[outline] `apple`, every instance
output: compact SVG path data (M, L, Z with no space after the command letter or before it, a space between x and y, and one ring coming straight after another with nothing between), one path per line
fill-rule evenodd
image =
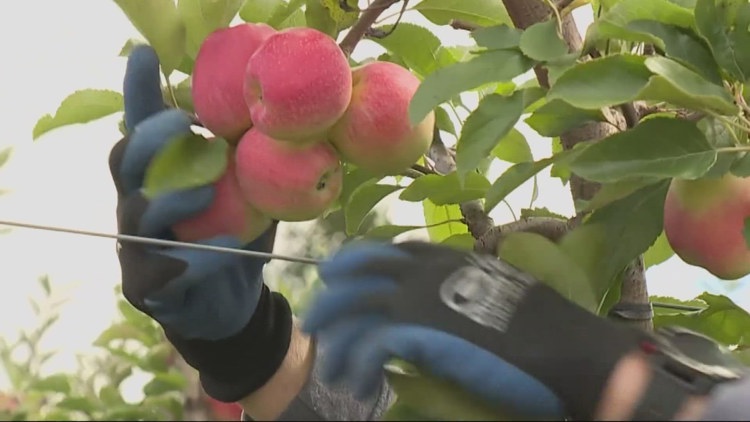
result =
M664 231L670 245L676 254L685 262L705 269L718 278L726 280L738 279L750 273L750 250L747 245L743 233L746 218L750 217L750 179L727 174L719 178L707 178L695 180L673 179L668 190L664 206Z
M208 239L220 235L235 235L245 244L256 239L271 226L272 220L244 200L237 180L233 156L230 156L225 173L214 183L215 191L213 200L210 206L199 214L195 216L177 223L173 225L172 229L178 241L191 242Z
M245 71L249 59L266 39L277 31L271 27L261 23L246 23L216 30L208 35L202 43L196 57L192 78L191 94L192 94L195 112L202 124L215 135L226 139L229 143L235 143L252 124L250 113L245 102L243 91Z
M321 215L334 203L341 193L343 181L343 169L339 158L334 148L325 141L293 142L275 139L253 127L240 140L235 154L237 179L245 199L264 214L281 221L303 221L315 219Z
M430 112L422 121L415 125L410 124L409 113L409 104L420 83L419 79L405 68L390 62L376 61L364 64L352 69L353 81L352 98L348 108L342 117L334 126L329 135L331 143L335 146L342 158L360 168L380 176L399 174L408 168L427 152L432 141L435 119L434 112Z
M296 27L282 30L269 37L250 59L246 68L245 87L245 96L254 127L277 139L291 141L303 141L319 138L342 116L350 101L352 88L351 84L352 78L348 60L333 38L313 28Z

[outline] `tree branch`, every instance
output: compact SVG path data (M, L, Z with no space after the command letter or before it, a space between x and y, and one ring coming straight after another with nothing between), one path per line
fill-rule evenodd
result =
M506 224L493 227L475 241L475 251L496 255L499 250L503 237L509 233L517 231L535 233L541 235L554 242L558 241L567 233L570 228L570 221L551 217L532 217L523 219Z
M548 4L542 0L503 0L504 5L514 25L519 29L523 30L536 23L550 19L553 13ZM628 267L621 291L620 303L637 304L648 304L649 300L644 271L640 257ZM564 149L569 150L579 143L602 139L616 132L616 128L606 123L593 122L569 131L561 135L560 139ZM570 181L571 194L574 200L590 200L601 186L588 181L572 173ZM582 39L571 13L563 17L562 28L562 35L570 51L580 51L582 47ZM636 125L639 117L633 105L624 107L620 107L622 114L609 110L604 111L619 117L617 121L622 121L627 128ZM540 85L545 88L549 88L549 82L546 70L541 66L536 66L534 70ZM650 326L650 320L647 326L642 320L634 320L633 323L646 328Z
M478 199L460 204L461 211L469 231L476 240L482 236L494 226L494 222L484 210L482 203ZM448 174L456 170L456 166L454 157L442 141L439 130L436 125L433 132L433 140L428 153L428 157L433 160L435 169L438 174Z
M350 56L356 46L381 14L392 5L401 0L375 0L360 16L357 22L351 27L346 35L339 45L347 57Z

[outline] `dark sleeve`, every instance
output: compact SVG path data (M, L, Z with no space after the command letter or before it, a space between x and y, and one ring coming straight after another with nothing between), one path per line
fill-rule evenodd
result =
M380 386L374 395L363 400L355 398L350 391L343 387L327 385L321 380L319 372L319 363L326 350L318 346L312 375L300 393L280 417L278 421L379 421L395 400L395 394L384 378ZM247 421L253 421L243 413L242 420Z
M706 410L700 419L704 421L746 421L750 420L750 373L742 379L717 386L713 392L707 406Z

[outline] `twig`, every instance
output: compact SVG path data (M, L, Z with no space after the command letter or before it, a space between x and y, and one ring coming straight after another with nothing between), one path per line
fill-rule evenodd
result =
M340 47L347 56L351 55L354 49L359 42L365 35L368 30L382 13L392 5L400 0L375 0L360 16L358 21L354 24L339 45Z
M402 172L402 176L408 177L414 179L416 179L425 175L425 173L424 173L412 168L408 168L410 169L407 169Z
M418 164L413 164L411 168L413 170L420 172L424 174L436 174L436 172L432 169L422 165Z

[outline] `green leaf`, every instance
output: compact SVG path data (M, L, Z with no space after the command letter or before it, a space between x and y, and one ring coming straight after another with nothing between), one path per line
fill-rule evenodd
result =
M346 11L342 8L340 0L318 0L327 10L328 14L336 24L338 30L343 30L353 25L357 20L359 16L360 10L358 6L357 0L347 0L346 4L348 7Z
M627 54L617 54L577 64L562 74L551 88L547 96L548 102L558 98L578 108L587 109L596 109L632 101L647 83L649 78L652 74L644 64L645 59L639 56Z
M214 138L210 140L196 134L177 137L173 140L153 159L146 172L144 180L144 193L146 197L151 198L166 192L196 187L213 183L224 173L228 159L228 144L221 138Z
M439 105L453 98L459 94L488 83L506 81L526 72L532 67L533 62L516 50L494 50L480 53L470 60L465 62L461 62L439 69L428 75L420 85L412 99L409 109L411 124L422 121L427 114Z
M481 26L489 26L501 24L506 24L511 25L512 23L501 0L424 0L415 5L413 9L418 11L425 17L433 23L439 25L447 25L453 20L460 20L472 23Z
M305 3L305 0L291 0L286 4L282 5L274 10L272 15L266 20L266 23L278 30L292 26L301 18L302 20L302 26L304 26L304 13L302 9Z
M458 234L452 235L440 242L443 246L453 247L462 250L468 250L470 251L474 249L475 239L470 233L462 233Z
M339 196L339 202L342 204L347 204L352 194L358 187L367 182L376 183L378 180L370 173L361 169L354 168L350 165L346 165L346 171L343 178L343 185L341 194Z
M587 146L568 164L571 171L588 180L605 183L642 177L663 178L674 177L688 179L700 178L714 164L717 154L694 122L670 118L653 118L645 121L628 131L616 133L598 142Z
M55 404L58 409L67 410L78 411L90 414L97 409L96 405L90 398L81 396L69 396L64 398L60 401Z
M13 147L7 147L1 150L0 151L0 167L2 167L7 163L11 156L13 152Z
M649 41L664 51L666 56L680 62L713 83L721 84L721 76L717 65L708 46L692 32L686 29L656 21L648 20L638 20L628 23L627 29L638 34L648 34ZM636 41L635 37L629 37L629 41Z
M392 225L383 225L374 227L367 231L364 236L368 238L385 239L391 239L403 233L410 231L420 229L425 227L421 226L410 226Z
M484 208L486 212L490 212L496 206L505 199L505 197L528 180L553 163L568 155L567 153L561 153L554 156L534 162L524 162L516 164L507 169L502 175L498 177L487 192L485 204Z
M441 40L427 28L407 22L401 22L387 37L373 37L367 38L380 45L388 51L403 60L407 67L423 78L439 68L438 56L443 48ZM380 31L389 32L393 26L387 25L374 28Z
M257 23L262 23L269 22L274 15L286 9L287 3L283 0L253 0L251 1L246 1L239 11L239 15L242 20L246 22Z
M143 388L144 395L153 396L175 391L181 392L187 385L187 380L183 374L176 370L168 372L155 373L153 379L148 382Z
M748 24L750 24L750 5L742 0L697 0L695 8L695 21L698 31L709 44L716 62L732 77L741 82L746 81L750 75L750 32L748 32Z
M450 220L459 220L463 217L460 208L458 204L440 205L436 205L428 199L423 201L423 210L429 236L432 242L439 243L447 239L451 236L468 233L468 229L465 224L457 222L452 222L445 224L437 224Z
M599 109L635 100L654 101L666 101L678 106L730 115L736 114L736 109L728 94L723 88L708 81L688 68L673 60L659 56L644 57L627 54L617 54L575 65L561 75L550 90L547 100L560 99L578 108L589 109Z
M155 50L159 58L162 70L165 75L170 75L181 63L185 54L186 33L184 24L174 0L114 0L134 26Z
M194 111L194 107L191 89L192 77L189 77L172 87L175 99L178 102L174 106L186 111L193 113ZM173 103L171 96L165 88L163 91L163 95L166 103Z
M130 324L126 323L117 323L110 326L104 331L94 340L93 345L100 347L107 347L112 341L119 340L140 340L142 337L142 333L137 328Z
M467 174L475 169L483 159L489 155L498 143L514 126L523 113L523 98L520 91L516 91L513 95L507 97L496 94L489 95L480 100L478 107L468 117L464 123L456 150L456 163L459 180L463 181Z
M521 41L521 36L523 31L505 24L494 26L484 27L473 30L470 34L478 46L490 49L505 49L518 47Z
M663 229L663 206L670 180L663 180L643 188L625 197L595 211L581 227L591 225L600 227L605 235L601 237L599 242L590 247L598 253L592 278L594 282L608 283L631 262L653 245Z
M674 251L672 249L664 232L662 232L657 238L655 242L644 254L644 264L646 268L663 263L674 255Z
M144 44L142 40L132 38L127 40L125 44L123 46L118 54L118 56L123 57L128 57L132 51L134 47Z
M436 205L457 204L468 201L482 198L485 194L490 185L489 181L479 173L473 172L468 173L462 187L456 172L453 172L447 175L429 174L416 179L398 196L401 200L413 202L419 202L429 198Z
M568 131L589 122L596 121L606 121L601 109L590 110L577 108L561 100L553 100L546 103L534 111L525 121L529 126L542 136L551 137L559 136Z
M593 42L612 36L618 36L627 25L632 21L648 19L683 28L691 28L693 24L693 15L691 10L668 0L618 0L613 6L599 17L587 30L586 38L588 47Z
M750 314L736 304L727 296L704 293L696 298L707 304L707 308L702 311L663 315L655 315L653 321L655 327L659 327L672 325L684 327L706 335L726 346L737 345L744 346L750 344Z
M699 128L705 135L710 144L716 149L734 147L735 145L735 136L741 139L743 134L731 133L739 131L734 127L730 126L725 122L718 118L709 116L703 118L697 123ZM703 176L706 178L720 177L731 171L733 166L741 161L748 153L739 151L729 153L725 152L718 155L716 161L709 171Z
M338 33L338 27L337 22L333 19L328 10L322 3L320 0L306 0L305 12L305 19L308 26L335 38Z
M408 409L396 407L395 410L389 410L389 418L398 417L390 420L408 420L412 417L417 419L410 420L446 420L503 421L517 420L517 416L512 416L507 412L491 406L486 402L462 389L454 383L416 371L407 372L396 369L389 365L386 369L386 375L390 384L398 396L398 403L404 403L408 405ZM391 412L399 412L397 415Z
M121 94L117 92L109 90L89 89L85 89L74 92L63 100L54 115L46 114L39 119L33 129L32 137L35 141L42 135L54 129L69 125L87 123L104 117L123 110L124 106L123 98Z
M231 22L245 2L244 0L178 0L178 10L184 23L186 35L186 52L191 58L195 58L202 43L209 34L218 29L227 27Z
M518 163L532 161L533 157L530 147L525 137L521 132L514 128L512 128L497 144L492 150L491 155L501 160L511 163Z
M508 234L500 245L499 252L499 257L543 282L574 303L592 312L596 311L598 303L587 274L561 249L555 243L536 233L514 232Z
M540 208L525 208L521 209L520 218L523 219L528 219L538 217L546 217L555 218L561 220L567 220L568 217L551 211L545 207Z
M633 193L638 190L654 183L658 182L659 178L628 178L630 179L615 182L602 184L595 195L582 207L577 211L592 211L603 207L615 201L623 198Z
M57 374L49 376L34 381L27 387L31 390L34 390L42 392L48 392L68 394L71 389L70 381L68 375L64 374Z
M702 309L707 308L707 304L701 299L681 300L673 297L653 295L648 298L653 305L654 313L656 315L665 315L680 314L688 312L695 312L695 310L681 309L663 307L658 305L662 304L669 305L676 305L679 307L686 307Z
M521 50L527 57L540 62L547 62L554 61L568 54L568 47L558 32L558 24L556 19L550 19L545 21L536 23L530 26L524 30L520 38L520 42L519 46Z
M447 132L455 136L457 135L454 123L450 118L446 110L442 107L435 107L435 113L436 125L438 129L442 131Z
M732 98L724 88L708 81L698 74L674 60L659 56L652 56L645 59L644 65L655 74L661 77L653 77L643 91L638 94L639 99L668 101L676 105L696 110L709 110L728 115L734 115L737 111Z
M376 205L388 195L402 188L401 186L386 184L377 184L377 180L370 180L357 187L352 193L344 209L345 217L346 235L352 235L357 234L365 218Z

